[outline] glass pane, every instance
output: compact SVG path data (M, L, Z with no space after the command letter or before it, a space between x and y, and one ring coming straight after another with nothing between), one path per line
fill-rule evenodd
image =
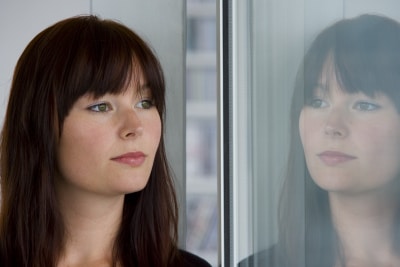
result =
M305 54L322 31L340 20L354 18L366 13L383 15L400 22L399 1L350 0L305 0L301 1L285 0L273 1L251 0L246 2L233 1L234 6L232 76L233 82L232 95L233 147L232 160L234 212L233 220L234 238L233 255L235 264L241 262L241 266L313 266L382 266L386 263L398 265L400 257L397 234L398 198L400 188L396 182L399 176L400 138L400 92L397 85L391 92L388 83L399 84L399 69L400 25L383 22L361 22L355 26L351 23L341 29L334 28L327 39L323 35L321 43L312 49L307 61L303 61ZM325 64L331 51L335 51L331 65ZM382 106L391 110L390 115L383 115ZM367 155L372 158L364 165L360 164ZM324 112L330 111L331 117L323 117ZM379 161L380 157L392 159ZM386 167L377 171L378 165ZM376 182L364 182L368 178ZM379 90L383 95L373 94ZM375 134L382 134L377 140ZM372 152L366 148L377 149ZM336 91L330 88L342 88Z
M218 265L218 222L217 165L217 86L216 51L217 44L216 33L216 0L187 0L187 47L186 82L186 109L187 113L186 126L186 188L187 222L186 249L204 258L214 266Z

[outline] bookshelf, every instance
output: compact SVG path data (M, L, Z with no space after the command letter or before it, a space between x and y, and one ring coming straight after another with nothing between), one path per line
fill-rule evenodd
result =
M216 0L187 0L187 43L186 66L186 170L187 230L186 249L204 258L214 266L218 266L218 205L217 178L217 73L216 65L217 59L216 47L217 49Z

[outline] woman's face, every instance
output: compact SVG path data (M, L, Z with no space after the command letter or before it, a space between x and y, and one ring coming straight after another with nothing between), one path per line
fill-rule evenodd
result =
M95 100L91 95L84 95L75 102L64 122L57 153L58 169L59 174L58 181L59 188L71 191L84 192L107 195L119 195L142 190L147 184L162 132L160 116L152 100L151 90L144 83L140 83L140 88L136 88L136 83L132 82L124 93L114 95L109 93Z
M303 145L307 166L314 181L322 188L330 192L351 194L367 192L378 189L389 189L392 181L398 177L400 170L400 116L393 102L385 94L378 94L374 97L370 97L362 93L349 94L342 90L336 79L333 63L328 59L324 66L313 100L305 105L300 114L299 127L301 140Z

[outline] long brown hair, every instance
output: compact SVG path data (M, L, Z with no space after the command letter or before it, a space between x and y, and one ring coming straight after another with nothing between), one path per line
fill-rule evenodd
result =
M138 35L122 24L109 20L102 20L94 16L78 16L61 21L39 33L27 46L16 65L1 140L1 166L0 263L6 266L56 266L63 248L65 231L56 198L54 187L54 179L56 171L55 153L64 120L75 101L84 94L89 93L99 96L109 93L118 93L126 89L126 84L131 78L140 79L134 74L142 73L151 89L158 112L163 122L165 111L165 86L163 72L159 62L152 50ZM163 136L161 138L148 184L142 191L126 195L124 204L122 223L114 244L113 255L113 265L119 264L123 266L172 266L177 254L177 230L178 212L173 183L166 157Z

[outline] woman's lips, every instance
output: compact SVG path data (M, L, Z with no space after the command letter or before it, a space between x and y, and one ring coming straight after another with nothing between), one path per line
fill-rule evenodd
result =
M145 160L146 156L143 152L129 152L113 158L111 160L115 161L119 163L126 164L135 167L142 165Z
M353 156L343 153L335 151L325 151L317 155L326 165L333 166L350 161L355 159L358 157Z

